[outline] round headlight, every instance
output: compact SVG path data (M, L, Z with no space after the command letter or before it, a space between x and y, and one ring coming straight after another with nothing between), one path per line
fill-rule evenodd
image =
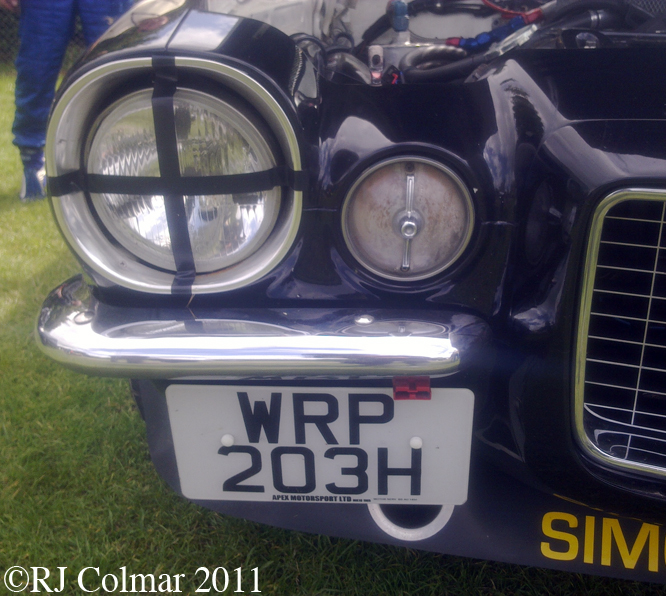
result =
M180 176L208 176L251 173L270 169L276 166L276 157L267 140L271 135L258 119L253 118L247 110L199 91L178 89L173 98ZM192 195L184 197L187 223L196 271L202 273L216 271L240 262L255 252L267 239L276 223L281 201L281 189L277 187L267 191L238 195ZM121 176L160 176L152 108L152 90L143 90L128 96L111 105L98 119L94 126L87 159L88 173ZM92 202L102 222L112 236L126 249L150 265L176 272L163 195L130 195L103 193L91 193Z
M419 157L400 157L381 162L365 172L349 191L343 207L342 220L344 238L352 255L368 270L387 279L406 281L420 280L437 274L449 267L462 254L472 235L474 220L472 200L466 187L457 175L447 167L435 161Z

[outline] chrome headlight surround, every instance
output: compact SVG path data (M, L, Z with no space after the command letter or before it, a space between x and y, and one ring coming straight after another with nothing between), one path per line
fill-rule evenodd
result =
M347 247L354 258L366 269L376 275L389 280L406 282L419 281L438 275L453 265L465 251L472 237L475 219L473 202L467 186L452 169L433 159L407 154L378 162L363 172L347 193L342 210L342 232ZM451 232L446 238L444 232Z
M126 81L142 75L148 78L152 70L152 60L148 58L134 58L103 65L86 73L65 90L54 109L49 126L46 150L46 166L49 177L57 177L82 169L81 158L92 114L99 110L110 89L117 89ZM176 274L147 264L121 246L111 241L90 209L85 193L79 191L52 198L56 219L69 245L85 264L111 282L133 290L170 295ZM261 278L274 268L285 257L296 237L302 212L302 191L288 189L283 192L281 211L273 229L263 245L242 261L217 271L197 274L191 286L192 294L214 293L240 288ZM196 74L232 90L250 104L261 116L276 138L287 166L298 173L302 167L297 137L287 115L268 89L243 71L225 64L201 58L175 57L175 65L178 70Z

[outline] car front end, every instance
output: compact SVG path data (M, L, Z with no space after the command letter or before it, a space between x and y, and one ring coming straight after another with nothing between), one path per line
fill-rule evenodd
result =
M45 301L38 321L37 338L46 355L82 373L129 378L146 427L153 464L173 490L206 508L287 528L414 547L446 553L659 582L664 572L663 531L666 417L666 155L663 150L666 49L654 22L660 18L637 4L551 2L514 15L468 3L390 2L388 14L370 2L249 2L151 0L140 3L104 36L63 83L51 116L45 154L54 217L84 272L55 289Z

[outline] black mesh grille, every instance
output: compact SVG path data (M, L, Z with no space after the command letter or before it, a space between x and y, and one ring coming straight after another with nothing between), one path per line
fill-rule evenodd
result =
M666 12L666 2L663 0L632 0L628 3L641 9L654 16Z
M665 223L666 201L630 200L619 203L610 209L603 222L590 313L586 356L583 425L589 440L608 456L626 463L651 466L666 469L666 236Z

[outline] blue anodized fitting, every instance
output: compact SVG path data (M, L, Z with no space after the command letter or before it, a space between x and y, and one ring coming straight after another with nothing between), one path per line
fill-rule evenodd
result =
M407 31L409 27L409 20L407 3L402 0L394 0L388 4L388 12L390 16L392 28L398 32Z

